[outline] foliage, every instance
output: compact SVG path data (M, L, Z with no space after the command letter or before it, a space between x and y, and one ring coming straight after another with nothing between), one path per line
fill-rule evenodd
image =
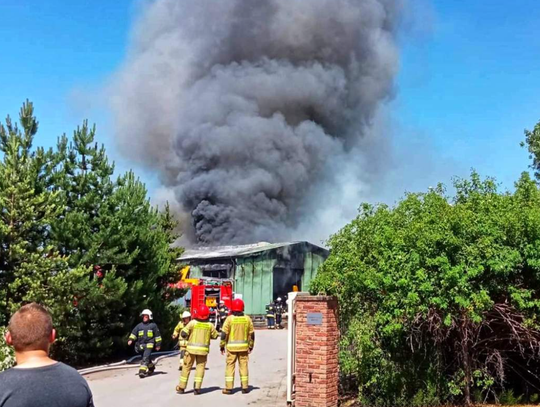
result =
M329 239L331 253L312 285L312 291L336 295L340 300L342 374L357 387L361 402L370 405L431 405L449 402L471 402L474 393L495 399L505 387L514 387L523 394L523 386L538 386L540 339L540 190L525 172L517 183L515 193L499 193L493 179L483 180L474 172L470 179L455 180L456 195L450 199L442 185L425 193L409 194L394 207L362 205L358 217Z
M525 130L525 141L521 143L522 147L528 146L527 147L529 153L529 157L532 161L532 164L530 166L535 172L535 176L537 180L540 180L540 120L535 126L533 130Z
M39 301L51 310L59 337L53 349L55 357L80 365L106 357L124 348L125 338L143 308L153 308L157 323L163 323L166 334L176 319L176 308L168 305L175 297L165 290L167 283L176 278L175 260L182 250L170 247L177 237L173 231L177 225L168 207L161 212L150 205L144 186L131 171L113 180L114 166L108 161L104 148L95 144L95 128L90 128L86 122L74 132L71 141L65 136L60 137L56 149L32 148L38 126L31 103L26 102L20 113L20 129L8 116L5 126L0 126L0 150L3 154L0 167L0 324L5 324L12 313L24 302Z
M0 371L6 370L11 367L15 364L14 352L13 348L7 345L5 341L5 335L6 329L0 326Z
M514 391L511 389L502 392L500 396L499 401L501 405L517 405L522 403L523 396L515 396Z

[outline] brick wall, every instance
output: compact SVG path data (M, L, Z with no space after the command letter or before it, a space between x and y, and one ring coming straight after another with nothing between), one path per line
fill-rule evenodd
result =
M338 406L338 349L339 333L338 328L337 301L334 297L318 296L298 296L295 303L296 327L295 391L295 407L333 407ZM308 314L314 314L315 320L322 315L322 323L318 325L308 324Z

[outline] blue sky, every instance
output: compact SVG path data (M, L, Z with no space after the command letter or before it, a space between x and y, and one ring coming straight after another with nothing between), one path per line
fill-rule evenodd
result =
M524 128L532 128L540 117L540 9L534 0L467 0L410 0L415 6L415 19L401 36L402 68L398 78L396 98L390 103L394 132L393 138L397 151L403 151L403 172L415 175L402 180L404 190L423 189L437 180L448 182L451 175L466 175L473 166L482 174L494 176L508 188L528 164L527 153L519 147ZM85 92L93 96L115 71L124 57L131 24L136 12L138 2L131 0L56 1L5 0L0 3L0 118L7 114L16 115L22 102L27 98L34 101L41 129L36 144L53 145L58 135L71 132L85 117L98 125L98 141L103 142L120 170L129 169L131 164L122 160L115 148L107 110L94 107L96 102L85 102ZM141 169L136 170L148 184L151 192L157 185L153 176ZM426 161L424 166L417 161Z

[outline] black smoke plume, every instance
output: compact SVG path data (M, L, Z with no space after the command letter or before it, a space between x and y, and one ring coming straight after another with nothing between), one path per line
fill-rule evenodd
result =
M294 233L302 223L316 223L311 208L334 204L315 190L331 185L341 162L354 162L357 147L367 132L382 101L391 97L398 64L396 30L402 3L393 0L158 0L147 4L136 24L126 60L114 81L112 103L119 146L127 156L158 171L163 185L172 191L182 210L187 214L192 226L191 237L196 243L219 244L295 238Z

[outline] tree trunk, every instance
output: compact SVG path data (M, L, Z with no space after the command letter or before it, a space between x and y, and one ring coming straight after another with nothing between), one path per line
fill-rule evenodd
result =
M463 317L461 328L461 337L462 359L463 366L465 377L464 399L464 403L467 407L471 405L471 381L472 377L470 356L469 352L468 323L468 317Z

